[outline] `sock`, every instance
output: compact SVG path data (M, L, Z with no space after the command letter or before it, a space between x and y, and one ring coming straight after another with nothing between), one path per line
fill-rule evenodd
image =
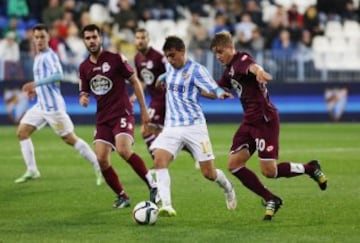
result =
M232 185L225 175L222 170L218 169L216 169L216 173L217 175L215 181L216 182L220 185L219 186L223 188L225 192L227 192L231 191L232 187Z
M29 137L28 139L22 140L19 142L20 144L22 155L27 168L27 171L35 172L39 170L38 169L36 163L34 151L34 147L31 139Z
M87 160L91 163L96 171L99 171L100 169L99 164L98 162L95 154L88 144L83 140L80 138L79 137L74 145L74 148Z
M111 165L110 167L103 171L102 172L104 178L107 183L116 194L116 195L120 195L125 198L128 199L128 195L125 192L123 188L116 172Z
M301 175L305 173L305 167L304 165L300 163L283 162L277 165L277 178L284 177L288 178L297 176Z
M262 197L265 201L269 201L273 198L273 194L268 190L265 187L259 179L254 172L245 167L241 167L231 171L233 175L239 179L245 187L246 187L258 195Z
M164 168L165 169L156 169L156 173L158 192L162 202L163 207L164 206L171 206L171 191L170 187L171 185L171 181L168 169Z
M157 187L157 183L155 177L156 177L155 172L155 170L154 169L150 169L150 171L149 169L146 175L145 174L147 181L148 181L151 188L155 188Z
M151 181L148 181L148 178L145 176L148 174L148 170L146 167L145 163L141 157L140 157L135 153L133 153L127 161L131 166L132 168L143 181L148 185L149 189L151 188Z

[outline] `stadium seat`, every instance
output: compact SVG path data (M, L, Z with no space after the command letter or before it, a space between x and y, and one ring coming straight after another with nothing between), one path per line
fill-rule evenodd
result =
M330 46L330 42L328 38L325 36L316 36L313 38L312 47L313 51L317 53L323 53L328 51Z
M343 31L342 24L338 21L328 21L325 28L325 36L330 37L334 37L343 35Z
M352 38L360 38L360 27L358 22L354 21L345 21L343 27L343 33L345 37Z

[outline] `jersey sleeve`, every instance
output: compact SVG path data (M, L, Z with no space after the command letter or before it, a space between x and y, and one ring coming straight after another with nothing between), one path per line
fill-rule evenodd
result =
M88 80L86 78L84 70L84 66L82 65L80 65L79 70L79 91L80 95L82 93L90 93L90 89Z
M121 75L124 79L129 79L135 72L133 67L128 63L127 59L123 56L119 55L119 63L118 61L119 68Z
M213 78L205 67L201 65L198 65L196 69L194 70L195 80L195 85L204 90L207 92L210 92L215 90L215 89L219 87Z
M251 64L256 63L252 56L249 54L245 52L241 52L238 58L234 64L234 68L236 73L247 74L248 74L249 69Z
M50 75L54 74L58 74L63 75L63 71L62 66L60 62L59 58L55 53L51 52L50 53L47 57L46 55L47 61L44 63L46 63L48 67L47 67L50 71Z

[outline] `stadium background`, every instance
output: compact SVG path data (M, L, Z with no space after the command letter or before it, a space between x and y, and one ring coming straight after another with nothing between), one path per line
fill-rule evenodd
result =
M132 64L135 52L134 41L134 31L136 27L145 27L150 33L151 45L160 51L166 35L176 34L184 39L188 47L190 57L200 62L208 68L215 78L219 78L223 69L208 49L211 38L218 31L227 30L233 33L237 48L251 53L274 77L274 81L268 86L272 99L279 109L282 121L344 121L351 122L360 120L360 13L358 0L305 0L301 1L287 0L215 0L211 1L165 0L161 1L107 0L78 1L74 0L39 0L35 1L17 0L0 0L0 92L2 96L0 103L0 124L17 123L26 108L34 101L28 101L19 90L24 82L32 79L32 64L34 52L31 42L31 27L38 22L44 22L50 27L51 37L50 45L59 55L64 68L66 81L62 86L62 91L66 100L69 112L75 123L93 123L95 108L93 103L87 110L78 105L77 90L77 67L86 55L86 51L79 36L79 29L88 23L98 23L103 29L104 48L116 52L121 51ZM229 101L217 101L201 100L209 122L240 122L239 103L236 99ZM134 108L138 115L138 107Z

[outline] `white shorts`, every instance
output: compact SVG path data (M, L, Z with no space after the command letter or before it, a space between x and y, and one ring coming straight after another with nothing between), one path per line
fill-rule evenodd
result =
M47 124L60 136L64 136L74 131L74 126L69 116L65 111L49 112L44 112L39 106L35 105L27 111L21 120L20 123L24 124L28 124L34 126L39 130Z
M175 159L180 150L185 146L192 152L192 154L196 161L202 162L203 161L213 160L215 158L212 150L212 146L210 140L206 124L201 124L197 125L176 127L165 127L163 130L151 145L150 150L152 151L156 149L163 149L167 151L172 154Z

